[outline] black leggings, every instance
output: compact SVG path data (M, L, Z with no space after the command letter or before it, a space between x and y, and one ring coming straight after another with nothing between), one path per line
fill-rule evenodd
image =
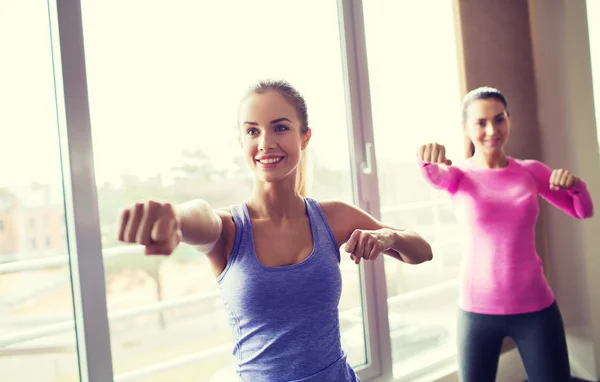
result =
M551 306L540 311L529 313L509 315L493 315L472 313L459 310L458 325L458 345L459 373L461 382L495 382L500 354L504 338L509 337L515 341L526 371L528 382L571 382L570 370L567 347L562 317L555 301Z

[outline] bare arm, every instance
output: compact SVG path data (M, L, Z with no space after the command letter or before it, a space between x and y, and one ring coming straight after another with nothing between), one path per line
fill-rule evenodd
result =
M182 242L196 247L202 252L207 252L211 250L221 235L223 227L222 219L212 207L205 201L201 199L196 199L177 205L175 208L182 237Z
M227 254L231 251L232 239L235 235L235 227L231 217L231 213L227 210L214 211L206 201L198 199L174 206L168 203L162 203L151 201L144 203L136 203L133 207L124 209L121 215L119 230L119 240L128 243L135 243L144 245L146 255L170 255L181 242L191 245L208 256L214 271L217 275L223 271L227 263Z
M229 209L215 210L205 201L200 199L196 199L179 205L176 208L182 239L184 243L194 246L200 252L204 253L208 258L211 264L215 276L218 277L225 269L231 253L235 236L235 226Z
M357 264L361 259L374 260L381 252L409 264L417 264L431 260L433 256L430 244L414 231L396 228L383 224L359 208L339 201L330 201L320 203L328 221L333 231L339 246L345 243L345 250L351 254Z

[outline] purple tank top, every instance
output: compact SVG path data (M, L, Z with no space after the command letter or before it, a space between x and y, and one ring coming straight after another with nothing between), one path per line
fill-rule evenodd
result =
M233 249L225 270L217 279L229 318L235 344L233 353L236 358L238 375L242 381L300 381L305 382L328 381L332 382L343 381L359 382L358 378L348 363L341 347L338 307L342 285L341 273L339 268L340 254L335 238L318 203L314 199L304 198L313 238L313 251L304 261L290 266L270 267L263 265L257 258L253 241L251 220L245 202L231 209L236 230Z

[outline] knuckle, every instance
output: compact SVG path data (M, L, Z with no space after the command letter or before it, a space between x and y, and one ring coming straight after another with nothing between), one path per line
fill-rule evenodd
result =
M161 204L153 200L150 200L145 203L145 209L149 212L154 212L160 209Z
M161 207L161 213L166 216L171 217L169 218L175 219L176 213L175 215L175 210L174 206L170 203L163 203Z

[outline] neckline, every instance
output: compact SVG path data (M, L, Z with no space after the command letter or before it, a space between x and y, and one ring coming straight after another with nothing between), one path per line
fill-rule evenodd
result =
M252 258L258 266L266 270L273 271L279 271L295 269L309 262L314 256L318 249L317 232L315 222L312 216L309 204L307 198L303 198L305 205L306 213L308 217L312 237L313 247L309 255L300 262L292 264L279 266L268 266L262 263L258 257L253 234L252 222L247 205L245 201L242 206L244 215L248 222L248 239L250 243L252 251Z
M480 172L497 173L501 173L506 171L513 167L513 158L509 156L507 156L507 164L505 167L497 168L490 168L482 166L476 163L473 159L473 157L469 158L469 169Z

